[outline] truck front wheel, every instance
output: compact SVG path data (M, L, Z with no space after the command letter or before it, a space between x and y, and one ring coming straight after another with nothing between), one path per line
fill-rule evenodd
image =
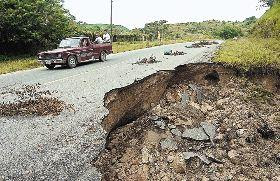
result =
M99 60L103 62L107 60L107 53L104 51L103 50L100 54Z
M69 68L75 68L77 65L77 60L76 56L72 55L70 55L67 60L67 64Z

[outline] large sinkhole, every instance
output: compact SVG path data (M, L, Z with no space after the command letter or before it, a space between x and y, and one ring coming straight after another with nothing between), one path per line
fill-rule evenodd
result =
M126 87L114 90L106 94L104 101L109 113L102 123L104 129L108 132L107 147L93 163L101 172L104 180L202 180L261 179L275 180L279 179L280 167L280 119L279 70L252 70L248 72L241 72L236 69L226 67L220 64L203 63L199 64L191 64L180 66L172 71L161 71Z

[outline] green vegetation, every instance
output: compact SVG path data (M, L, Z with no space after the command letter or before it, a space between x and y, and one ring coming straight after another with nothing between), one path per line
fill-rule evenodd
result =
M229 40L225 42L221 48L217 53L217 55L213 60L217 62L221 62L240 67L247 70L251 68L260 67L273 67L280 68L280 45L279 41L280 37L280 0L273 1L267 0L262 0L265 6L271 6L271 8L257 21L256 25L252 28L252 33L249 37L236 40ZM272 1L274 3L272 6Z
M92 24L80 23L82 22L78 23L78 27L75 34L78 35L84 35L92 38L92 39L94 38L96 34L103 34L105 30L109 30L110 33L110 25L108 24ZM120 35L127 34L131 31L129 29L121 25L113 25L113 34L116 35Z
M270 7L278 0L259 0L259 1L261 4L261 6L266 7Z
M231 22L219 21L215 20L200 22L179 23L175 24L167 24L167 21L163 20L150 23L146 24L144 28L140 29L133 29L130 33L137 35L141 38L144 37L145 39L150 41L158 39L169 40L184 39L191 35L205 35L209 37L223 39L228 39L228 38L244 36L248 35L250 30L257 19L253 16L248 18L241 22Z
M253 35L258 37L267 38L276 38L280 39L280 0L276 1L275 1L273 6L263 15L254 27L253 30Z
M221 62L240 67L247 70L251 68L258 67L263 67L272 66L280 68L280 47L279 40L275 39L270 39L250 38L244 38L237 40L229 40L224 43L214 59L215 62Z
M243 32L242 32L241 28L240 28L236 26L230 25L226 25L228 26L225 26L221 29L216 32L216 34L219 38L220 37L224 39L227 39L243 36Z
M146 48L163 45L167 45L170 44L188 42L197 40L201 40L210 39L211 37L204 35L189 35L189 36L184 38L184 39L171 40L153 41L143 41L125 42L114 42L113 45L113 49L114 53L117 53L129 51Z
M75 29L74 17L69 14L68 10L64 9L60 0L27 0L23 1L11 0L6 0L0 2L0 52L8 54L14 54L37 53L38 50L43 49L49 48L55 46L58 42L61 39L72 34Z
M0 56L0 74L4 74L21 70L26 70L42 66L37 62L37 58L36 57L32 57L29 55L25 55L27 56L16 56L12 57Z

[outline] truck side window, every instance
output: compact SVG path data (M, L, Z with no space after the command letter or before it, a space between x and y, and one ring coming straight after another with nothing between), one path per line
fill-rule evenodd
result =
M86 47L90 45L88 40L87 39L83 39L82 42L82 47Z

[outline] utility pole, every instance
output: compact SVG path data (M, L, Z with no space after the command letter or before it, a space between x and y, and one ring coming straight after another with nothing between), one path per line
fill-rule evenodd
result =
M111 35L111 44L113 41L113 0L111 0L111 16L110 21Z

